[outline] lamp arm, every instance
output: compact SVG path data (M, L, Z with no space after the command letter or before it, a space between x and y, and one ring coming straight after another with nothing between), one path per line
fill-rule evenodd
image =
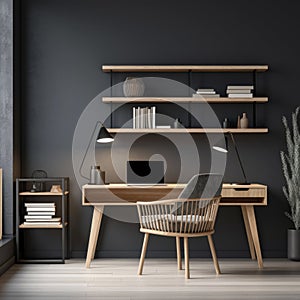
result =
M229 133L235 149L236 154L238 158L239 163L243 174L244 179L244 183L248 183L246 176L241 160L238 150L235 140L232 133L230 131Z
M82 168L87 155L89 149L93 138L98 125L99 124L101 124L103 127L103 123L99 121L97 121L95 125L95 127L89 141L88 147L87 147L83 158L79 169L79 172L82 177L86 179L91 179L87 177L82 173Z

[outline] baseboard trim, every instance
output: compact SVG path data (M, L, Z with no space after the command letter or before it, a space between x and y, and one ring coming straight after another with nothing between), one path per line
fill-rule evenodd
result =
M0 276L8 270L15 262L15 238L13 237L4 237L0 242Z
M15 256L11 257L10 259L0 266L0 276L6 272L9 268L15 264Z

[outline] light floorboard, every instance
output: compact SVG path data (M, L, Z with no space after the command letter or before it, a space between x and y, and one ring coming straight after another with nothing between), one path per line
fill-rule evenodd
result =
M184 279L184 270L178 271L176 259L146 259L142 276L137 276L138 264L138 259L97 259L92 262L90 269L85 269L85 260L68 260L65 265L47 264L33 264L15 265L0 277L0 299L29 299L33 300L42 299L115 299L129 300L146 299L251 299L300 299L300 263L283 260L264 260L264 270L258 270L256 261L246 260L220 260L221 275L216 275L212 260L191 259L190 265L191 279Z

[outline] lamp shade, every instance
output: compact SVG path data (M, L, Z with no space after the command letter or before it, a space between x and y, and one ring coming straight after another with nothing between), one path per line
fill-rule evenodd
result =
M114 139L104 126L103 124L100 129L99 133L97 137L97 142L100 143L109 143L114 141Z
M223 139L221 140L213 146L213 149L220 152L225 153L229 152L228 151L228 144L227 137L225 137L224 141Z

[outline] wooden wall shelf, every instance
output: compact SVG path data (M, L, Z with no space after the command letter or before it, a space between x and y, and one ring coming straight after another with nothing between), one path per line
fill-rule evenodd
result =
M102 68L103 72L190 72L188 71L197 72L251 72L255 71L260 72L264 72L268 70L268 65L103 65Z
M58 225L26 225L22 224L18 227L21 229L54 229L52 228L56 229L60 229L62 228L62 224Z
M21 192L20 191L19 196L62 196L62 193L45 192ZM70 192L66 191L65 194L66 195Z
M268 133L268 128L248 128L244 129L238 128L229 128L225 129L221 128L184 128L156 129L144 129L122 128L110 128L107 130L111 133L130 133L132 134L147 133L193 133L197 134L197 133L201 134L226 133L260 133Z
M193 133L197 134L222 133L226 133L230 132L235 133L267 133L269 128L256 128L256 103L264 103L268 102L268 97L240 98L230 98L226 97L210 98L186 97L102 97L102 103L185 103L189 104L194 103L218 103L231 104L244 103L242 104L252 103L253 117L252 128L243 129L239 128L230 128L226 129L218 128L192 128L191 119L189 117L187 128L157 129L148 129L141 128L137 129L129 128L112 128L108 130L112 133L135 133L139 134L150 133ZM138 72L142 73L153 72L163 73L164 72L175 72L188 73L189 79L189 87L191 82L191 74L194 72L245 72L252 73L252 82L254 93L255 95L256 87L256 72L264 72L268 70L268 65L102 65L102 71L110 74L111 84L113 81L113 73ZM111 119L111 127L113 127L112 118ZM112 104L111 106L111 114L112 112Z
M63 228L62 224L56 225L46 224L48 225L30 225L20 224L19 227L21 229L61 229ZM65 223L65 227L69 224Z
M268 97L241 98L233 98L223 97L209 98L203 99L205 98L189 97L103 97L101 102L108 103L162 103L166 102L171 103L169 102L178 103L264 103L268 102Z

